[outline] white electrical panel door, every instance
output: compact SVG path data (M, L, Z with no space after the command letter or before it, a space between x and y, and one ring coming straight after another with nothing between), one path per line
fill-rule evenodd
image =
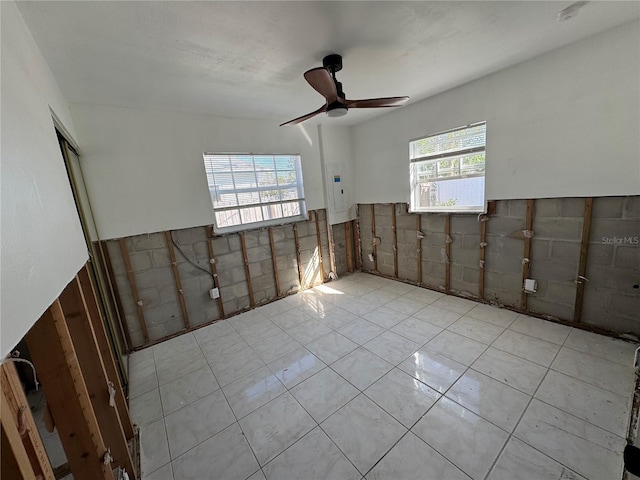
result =
M329 190L330 190L332 196L334 212L339 213L346 211L346 201L345 199L346 195L344 183L344 169L342 165L328 165L328 180L331 186Z

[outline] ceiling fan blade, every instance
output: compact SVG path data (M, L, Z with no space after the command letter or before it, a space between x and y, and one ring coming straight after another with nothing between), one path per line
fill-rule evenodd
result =
M311 118L316 115L323 112L327 110L327 106L326 104L321 107L315 111L310 113L294 119L280 125L281 126L295 125L301 123L310 118Z
M350 108L369 108L392 107L396 107L404 105L410 98L406 96L401 97L393 97L372 99L354 100L346 100L346 105Z
M309 70L304 73L304 77L307 81L315 90L326 98L328 104L332 103L338 98L336 85L331 75L325 67L319 67Z

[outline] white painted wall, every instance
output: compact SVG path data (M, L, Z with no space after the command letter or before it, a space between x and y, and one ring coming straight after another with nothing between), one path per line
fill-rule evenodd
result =
M1 220L1 263L0 352L3 356L8 353L49 306L88 259L86 248L51 116L50 107L72 136L74 131L67 105L59 91L50 71L14 3L3 0L0 4L1 14L1 52L2 60L1 83Z
M318 125L318 130L321 141L321 154L323 169L325 173L325 189L326 193L328 217L331 224L343 223L354 219L357 214L356 206L353 200L355 197L354 193L353 170L352 131L350 127L333 127L325 125ZM339 211L334 207L333 188L333 178L334 174L341 174L341 182L344 193L345 211Z
M353 138L355 169L355 202L360 203L389 202L408 202L410 197L409 180L408 143L413 139L482 120L487 120L487 150L486 199L506 199L585 196L638 195L640 190L640 22L633 22L586 39L436 96L353 127Z
M81 148L81 162L100 238L107 239L213 223L213 212L202 157L204 152L301 153L305 195L308 210L325 207L317 131L315 127L278 127L277 122L200 115L187 113L75 104L70 105Z

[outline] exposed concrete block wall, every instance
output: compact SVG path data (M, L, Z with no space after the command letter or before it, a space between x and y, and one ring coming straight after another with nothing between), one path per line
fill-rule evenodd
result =
M484 284L484 301L500 304L525 312L572 322L576 305L577 284L586 200L582 198L534 199L532 214L532 232L529 277L538 281L538 292L527 294L526 310L522 310L522 277L525 242L522 231L526 228L527 200L497 200L495 214L490 215L486 225ZM639 196L594 198L586 271L587 280L584 295L581 322L613 332L640 334L640 200ZM422 279L417 278L417 247L416 214L407 213L406 204L378 204L374 205L375 235L382 241L377 247L377 273L368 257L372 252L371 205L358 205L363 270L394 277L392 207L396 212L396 223L399 279L444 291L446 279L446 255L445 214L420 214L421 230L425 236L421 243ZM480 224L478 216L469 214L450 214L450 293L475 298L480 298Z
M251 304L240 235L239 233L208 238L205 226L172 231L175 253L190 326L194 327L222 317L217 301L210 298L209 291L214 285L211 269L208 241L212 244L217 272L217 282L226 316L251 308ZM124 239L149 335L149 341L154 341L185 330L165 232L132 236ZM263 229L244 231L244 236L254 303L258 305L278 298L269 230ZM298 233L304 288L321 283L318 241L315 217L317 213L325 278L329 281L330 263L326 216L323 210L310 212L311 220L295 223ZM301 290L293 224L272 227L273 244L281 296ZM118 240L105 241L108 250L122 308L134 348L145 344L128 276ZM334 229L341 233L341 248L345 253L336 256L336 270L346 272L346 245L344 241L344 225L335 225Z
M345 223L341 224L332 225L334 254L336 267L336 272L338 276L342 276L348 272L347 251L347 241Z

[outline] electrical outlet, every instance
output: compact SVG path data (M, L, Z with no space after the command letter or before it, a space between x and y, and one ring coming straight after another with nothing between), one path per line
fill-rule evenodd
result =
M215 299L219 298L220 294L219 295L219 290L218 288L214 288L209 290L209 294L211 298L211 299Z

